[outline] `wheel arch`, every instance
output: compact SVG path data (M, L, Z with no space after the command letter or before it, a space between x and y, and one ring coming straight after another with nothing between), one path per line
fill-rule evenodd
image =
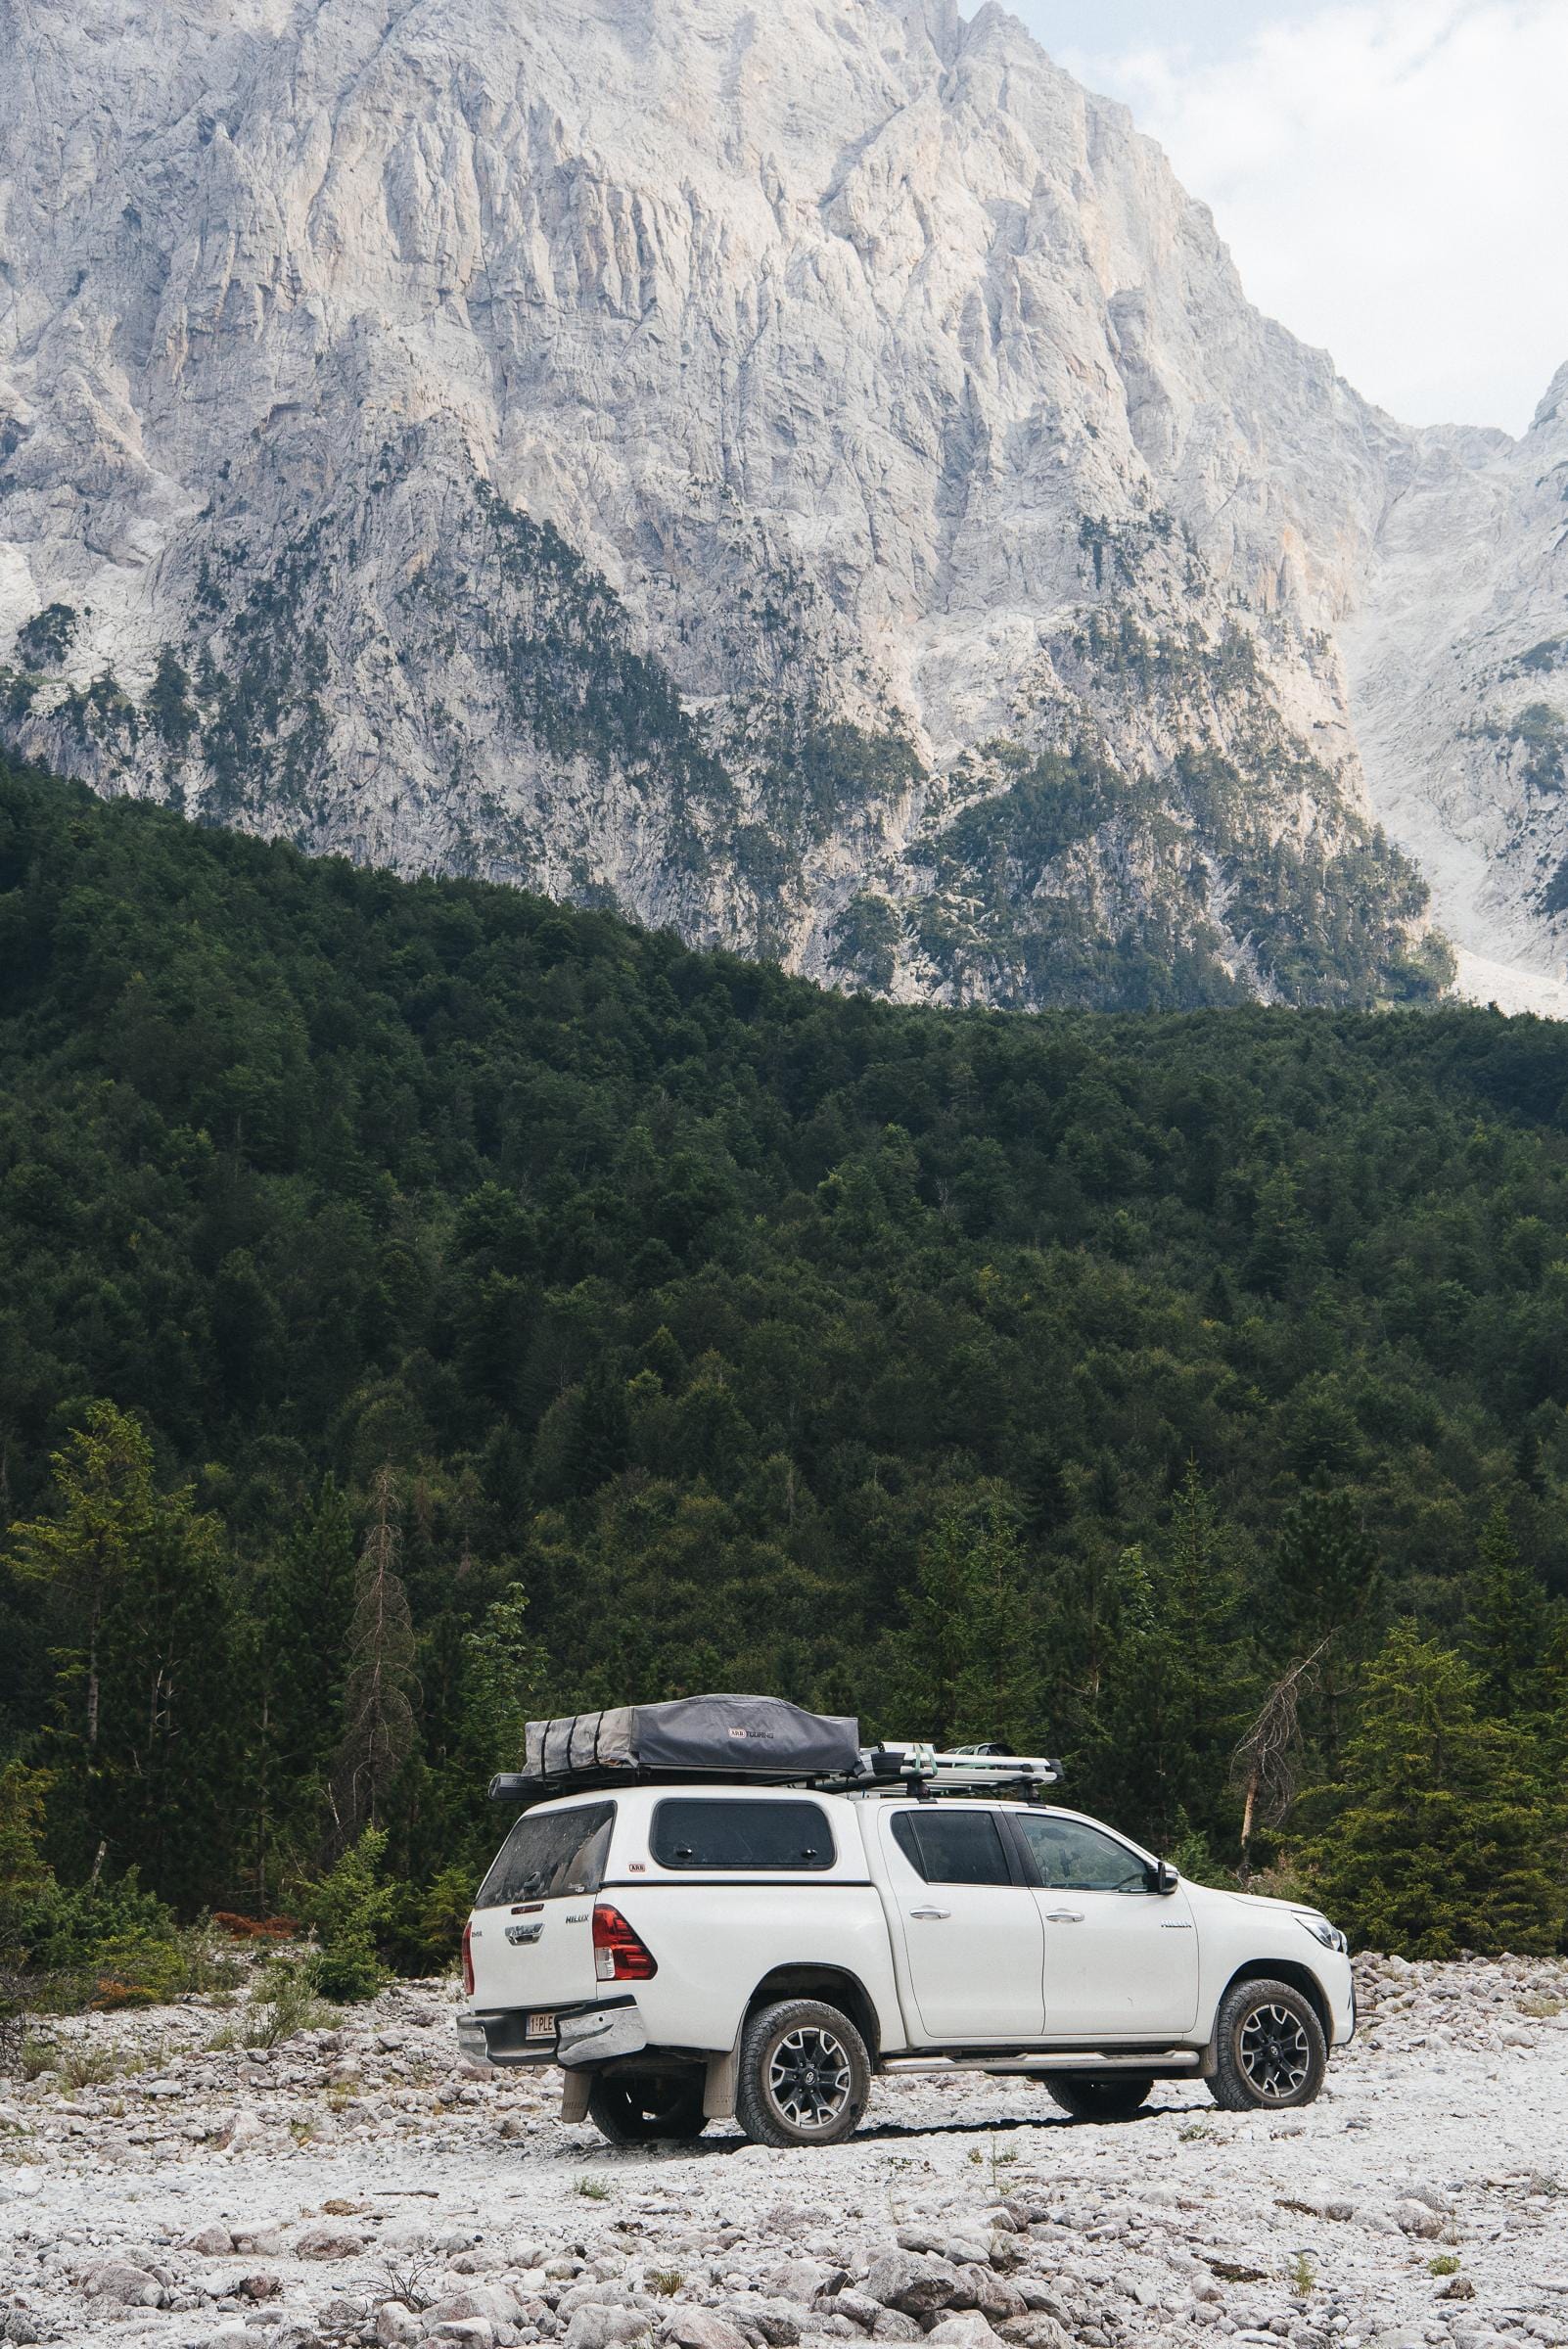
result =
M1280 1981L1304 1995L1312 2005L1321 2027L1326 2045L1332 2049L1334 2035L1332 2011L1321 1984L1309 1966L1296 1959L1259 1959L1236 1966L1224 1985L1215 2008L1216 2023L1225 2001L1236 1987L1250 1980Z
M748 2021L761 2007L790 1999L813 1999L839 2007L854 2025L862 2039L873 2067L880 2061L880 2031L875 2004L858 1977L850 1969L828 1963L801 1961L772 1968L757 1985L748 2000L736 2045Z

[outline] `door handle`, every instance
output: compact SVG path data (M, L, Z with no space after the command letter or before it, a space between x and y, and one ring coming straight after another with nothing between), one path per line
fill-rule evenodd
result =
M1046 1912L1046 1921L1054 1923L1075 1923L1084 1921L1084 1912L1059 1911Z
M935 1908L921 1908L909 1911L911 1918L926 1921L936 1921L945 1920L950 1917L950 1911Z

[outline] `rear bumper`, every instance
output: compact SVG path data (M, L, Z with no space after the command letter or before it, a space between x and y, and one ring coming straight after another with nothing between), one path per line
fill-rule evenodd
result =
M515 2068L557 2064L569 2069L589 2068L641 2052L650 2042L634 1998L624 1996L612 2000L588 2003L556 2010L554 2037L527 2037L528 2009L466 2008L457 2014L456 2029L460 2051L471 2060Z

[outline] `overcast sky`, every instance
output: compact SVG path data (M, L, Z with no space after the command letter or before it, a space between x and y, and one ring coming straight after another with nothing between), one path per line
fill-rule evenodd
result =
M1568 359L1568 0L1008 0L1054 56L1088 84L1123 99L1167 150L1186 187L1211 205L1255 301L1306 339L1326 345L1358 389L1408 423L1458 421L1524 430L1553 372Z

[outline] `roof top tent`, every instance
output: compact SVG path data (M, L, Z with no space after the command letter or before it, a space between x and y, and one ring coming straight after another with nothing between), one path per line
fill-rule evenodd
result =
M528 1805L565 1794L625 1783L712 1778L754 1783L811 1784L850 1793L1021 1792L1033 1798L1062 1775L1059 1762L1005 1754L995 1747L973 1746L946 1754L920 1742L861 1747L857 1719L814 1715L781 1698L714 1694L552 1718L527 1725L524 1770L491 1780L491 1799Z

